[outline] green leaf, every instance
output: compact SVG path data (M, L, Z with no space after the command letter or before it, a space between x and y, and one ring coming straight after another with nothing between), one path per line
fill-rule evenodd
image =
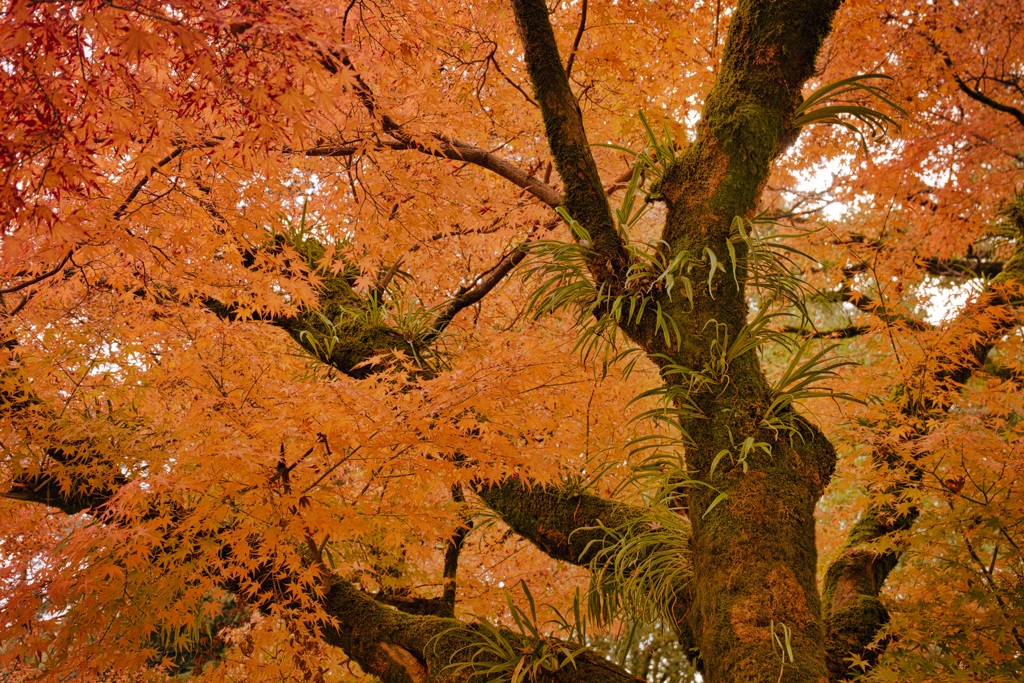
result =
M728 494L725 492L720 492L700 517L705 518L717 505L728 498Z
M792 126L796 129L817 123L839 125L853 132L858 138L863 152L868 153L865 131L840 117L849 116L863 124L872 138L885 134L890 127L899 132L902 128L894 117L879 110L855 103L843 102L831 104L825 103L843 96L853 94L864 94L879 101L905 119L908 113L882 88L868 82L874 80L893 80L889 75L872 73L855 76L832 83L822 87L810 94L795 110Z
M709 474L709 479L713 478L716 468L723 458L727 456L731 456L731 452L727 449L722 449L715 457L712 462L710 467Z

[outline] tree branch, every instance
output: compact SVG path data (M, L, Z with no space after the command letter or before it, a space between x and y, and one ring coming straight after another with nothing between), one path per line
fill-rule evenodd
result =
M783 332L796 335L808 339L845 339L857 337L866 334L872 328L868 325L859 325L855 324L844 327L828 330L817 330L791 326L786 327L782 329Z
M486 505L497 513L511 529L553 559L589 568L607 541L607 530L626 529L635 520L648 518L649 513L645 508L626 504L581 492L561 490L550 486L526 486L519 479L509 478L502 482L476 486L476 492ZM682 646L690 651L697 646L687 616L692 604L693 594L679 594L673 608L673 630Z
M541 0L512 0L517 26L523 45L526 65L543 118L546 137L564 187L564 206L570 216L589 233L594 253L589 265L594 276L599 282L618 281L628 265L627 253L615 225L586 134L580 110L562 63L548 15L547 5Z
M40 504L59 509L66 514L72 515L84 512L92 512L100 508L112 498L120 487L127 483L127 479L122 476L115 475L114 483L109 486L90 486L85 480L80 481L73 478L70 486L53 471L42 471L36 473L23 475L15 479L8 490L0 494L9 499ZM59 451L50 451L49 456L54 460Z
M0 288L0 295L14 293L38 283L55 275L62 271L64 267L74 254L74 250L69 250L59 263L51 269L18 284L5 288Z
M999 274L1004 266L1004 262L971 255L970 250L966 257L943 259L932 257L921 258L918 262L926 273L942 277L970 278L979 277L991 278ZM862 262L842 267L843 274L847 277L870 270L868 264ZM875 247L882 246L876 243Z
M463 649L474 628L454 619L416 615L391 609L380 601L359 591L346 582L334 582L324 603L330 616L338 623L326 624L323 633L326 643L341 647L368 672L380 677L383 683L464 680L465 674L452 680L447 669L452 660L463 661L472 653ZM513 528L557 559L584 565L592 559L599 543L588 549L589 542L601 540L605 532L592 528L600 523L614 529L643 513L642 509L584 494L564 494L550 488L526 488L513 479L502 484L479 487L481 498L492 503ZM6 497L56 507L69 514L98 511L128 480L119 474L110 486L100 487L72 478L68 487L68 473L53 469L17 479ZM441 600L395 601L405 611L451 615L453 611L458 553L470 525L461 525L447 546L444 570L445 588ZM590 651L577 656L574 665L564 665L547 680L556 683L639 681ZM60 466L74 464L76 456L69 450L51 449L49 458ZM533 645L523 636L503 630L504 636L527 651ZM7 406L37 405L18 396L4 396Z
M382 369L382 365L366 365L371 358L399 351L412 351L408 342L398 331L383 325L368 325L352 320L338 324L325 322L318 311L331 321L340 309L366 308L371 305L366 296L360 295L342 275L332 275L325 271L317 309L303 311L291 316L277 316L263 320L287 331L300 346L323 362L351 376L364 377ZM512 248L491 268L475 277L471 283L459 288L437 314L430 330L417 341L420 347L429 345L441 334L460 312L480 301L496 287L528 254L526 242ZM203 302L207 309L224 319L235 320L239 316L234 307L208 298ZM380 279L369 296L379 299L400 264L400 258ZM528 235L528 240L539 230L552 230L557 224L557 218L535 226Z
M932 325L907 313L899 311L889 311L885 305L862 293L855 291L845 283L840 291L840 298L842 302L852 304L859 310L877 317L889 325L901 324L916 331L926 331L932 329Z
M465 142L436 133L433 133L431 143L419 142L406 135L402 140L388 140L375 143L378 147L397 151L412 150L436 157L466 162L488 170L522 188L547 205L553 207L561 205L562 197L556 190L513 164L492 153ZM359 153L366 148L366 143L346 143L337 145L324 145L302 150L301 153L309 157L330 157L351 156Z
M139 179L119 206L114 211L113 218L119 221L126 213L128 208L149 182L155 172L172 162L187 150L203 147L214 147L222 142L222 138L212 138L193 145L179 145L157 162ZM77 247L69 250L56 266L49 270L32 277L27 280L5 288L0 288L0 295L14 293L39 283L61 272L74 255ZM32 295L28 296L19 305L17 310L21 309Z
M475 627L452 618L449 613L428 600L410 601L410 605L399 602L400 610L390 607L338 577L331 577L330 588L322 603L332 622L323 625L322 637L327 644L341 648L367 672L380 678L383 683L439 683L468 682L469 672L454 673L449 665L467 661L474 652L464 647L474 641ZM577 656L574 664L565 663L545 681L552 683L621 683L641 681L594 653L587 651ZM94 492L92 498L78 491L62 492L59 487L49 486L44 490L36 488L5 494L12 498L54 506L69 514L93 510L109 500L114 491ZM522 635L501 629L502 635L523 653L532 650L534 644ZM454 564L450 552L446 554L445 576L454 578ZM288 577L274 577L270 584L288 583ZM462 526L456 536L463 539L468 527ZM446 584L446 594L440 602L446 601L449 588ZM441 612L449 615L445 617L431 615Z
M466 646L475 640L476 630L472 625L450 618L410 615L386 607L343 580L334 580L324 602L326 610L337 623L324 626L323 632L324 642L341 648L367 672L378 677L384 683L464 683L471 678L472 670L454 671L449 664L467 661L474 652ZM621 683L642 681L590 651L584 651L570 663L566 662L556 671L544 676L548 683ZM532 642L518 634L502 629L501 635L526 657L534 649Z
M464 541L473 527L473 519L465 519L456 529L447 543L444 558L443 575L444 585L441 600L446 610L444 616L454 617L454 610L457 594L457 574L459 558ZM452 498L454 502L461 504L465 503L465 497L461 483L452 486Z
M59 445L43 444L43 459L39 467L17 468L7 487L0 495L9 499L41 504L57 508L69 515L95 510L107 503L128 480L116 466L99 462L90 453L89 444L84 441L70 441ZM19 363L11 362L0 373L0 418L16 426L18 422L36 424L43 419L54 419L53 415L31 389L31 383L23 374ZM11 339L1 343L0 347L13 353L18 341ZM87 477L76 469L87 464L99 464L102 468L92 468ZM12 391L3 386L15 387Z
M994 277L1000 273L1004 266L1004 262L978 258L969 258L946 259L930 258L924 259L922 263L926 272L932 275L943 277L972 278L980 277L987 278Z
M387 114L380 111L374 93L358 72L346 52L339 50L329 54L323 53L322 62L330 73L339 74L343 68L354 82L352 89L373 118L379 121L385 133L394 138L394 142L386 141L380 145L393 149L415 150L428 155L467 162L489 170L523 188L548 205L554 207L559 206L562 202L560 195L555 190L504 159L477 147L440 133L432 133L430 142L419 141ZM305 152L306 156L349 156L360 147L347 144L334 147L328 146L314 148Z
M848 659L854 654L870 664L876 662L885 646L873 650L870 645L879 631L888 621L888 612L879 597L884 582L899 560L900 552L896 550L877 553L863 547L888 536L909 530L921 512L916 506L903 510L897 503L884 503L870 507L851 529L841 554L827 569L822 595L826 632L827 660L831 681L843 680L851 673ZM960 315L954 324L976 315L981 307L1007 305L1019 307L1024 301L1005 296L1006 289L1024 285L1024 209L1011 209L1010 217L1019 234L1012 255L986 292ZM985 337L973 343L964 355L938 364L941 368L931 379L936 383L954 387L964 384L980 368L997 341L1017 324L1014 316L1007 316L998 320ZM878 465L905 469L906 479L892 486L887 493L897 501L907 489L917 485L922 473L915 463L904 463L889 446L874 449L873 458ZM950 408L953 399L941 401L910 402L902 410L908 417L926 413L942 415ZM922 434L907 436L906 442L912 442Z
M476 488L476 492L487 506L499 514L514 531L554 559L586 567L595 557L605 536L599 525L612 529L621 527L646 513L643 508L620 503L584 493L569 493L553 487L525 486L519 479L510 478L500 483L481 485Z
M1024 110L1000 102L984 94L980 89L970 87L962 78L957 71L951 56L936 40L933 36L922 34L934 51L942 56L943 63L949 68L955 82L960 90L970 98L995 110L1012 116L1024 127Z
M470 285L461 287L436 316L431 333L424 338L424 344L433 341L452 321L459 312L479 302L488 294L518 265L525 259L528 253L528 242L523 242L506 253L495 266L476 277ZM557 224L557 220L551 220L542 227L546 230L552 230ZM531 234L536 232L536 225Z
M588 0L582 0L580 23L576 34L573 43L567 63L565 68L566 72L566 79L570 78L573 65L585 30L587 17L588 4Z
M988 96L978 89L972 88L954 71L953 77L960 90L969 97L991 108L1001 112L1009 114L1015 118L1024 127L1024 111L1018 108L1000 102ZM952 66L951 62L946 61L948 65Z

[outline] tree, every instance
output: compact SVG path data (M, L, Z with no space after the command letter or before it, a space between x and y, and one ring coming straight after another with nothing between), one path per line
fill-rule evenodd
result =
M1020 6L1012 0L936 5L829 0L645 5L527 0L475 4L262 2L193 2L11 2L3 6L3 384L4 503L2 661L9 675L60 679L130 675L404 681L494 680L623 681L699 672L706 681L839 681L855 677L1011 681L1021 674L1023 588L1019 305L1024 277L1024 199L1018 192L1024 137ZM942 320L927 308L951 292ZM831 188L805 180L831 171Z

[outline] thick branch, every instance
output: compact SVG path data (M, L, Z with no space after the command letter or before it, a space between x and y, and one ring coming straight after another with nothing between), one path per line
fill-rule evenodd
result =
M616 228L583 125L582 116L560 56L548 15L548 9L543 0L513 0L512 5L523 46L527 69L542 113L546 135L557 169L565 188L564 206L572 218L589 232L595 254L590 265L596 279L602 282L617 278L624 271L628 261L625 248Z
M280 315L262 318L246 311L245 320L260 320L286 331L298 345L320 361L356 378L366 377L387 367L387 363L373 362L375 358L385 357L398 352L410 354L413 350L409 342L399 331L380 322L373 322L375 316L353 316L352 311L370 311L372 303L367 297L358 293L343 273L333 274L326 268L321 278L316 306L301 309L290 315ZM240 317L235 305L207 298L203 303L204 307L221 318L234 321ZM309 238L300 246L311 257L324 252L320 244ZM253 259L249 259L249 267L253 267Z
M114 464L102 462L93 454L89 443L83 440L57 444L41 444L41 449L45 455L38 467L16 469L7 487L0 495L10 499L41 504L57 508L68 514L92 511L108 502L127 479ZM35 394L15 355L0 374L0 418L11 424L36 424L56 418ZM11 339L0 344L0 348L14 352L18 341ZM88 476L83 476L82 469L90 469Z
M950 259L946 260L934 258L928 258L923 261L924 269L930 274L945 277L974 278L979 277L989 278L994 277L1001 272L1004 266L1004 262L977 258Z
M111 499L117 491L127 480L122 477L116 478L111 486L93 487L82 481L72 481L70 488L64 485L55 473L44 471L39 473L18 477L12 482L11 487L0 495L10 499L35 503L57 508L66 514L75 514L83 512L91 512L101 507Z
M670 202L702 203L704 211L720 209L719 219L728 228L734 215L744 215L751 210L767 177L771 161L779 151L781 139L790 132L790 120L800 99L803 85L814 71L816 58L840 0L801 0L782 3L741 2L730 22L721 72L705 102L696 140L678 166L664 179L663 192ZM668 239L677 238L670 229Z
M370 308L371 302L368 297L357 292L343 274L333 275L325 267L316 309L304 310L292 315L261 319L287 331L300 346L323 362L353 377L364 377L384 369L384 364L367 362L373 358L394 353L416 351L398 331L383 324L370 324L361 319L354 319L347 311ZM439 310L429 331L416 341L420 348L427 346L441 334L460 312L480 301L496 287L527 255L526 242L509 250L494 266L478 275L468 284L460 288ZM208 298L204 303L206 308L220 317L230 320L238 319L238 312L233 306ZM390 275L385 274L369 296L380 299ZM303 246L312 253L323 254L323 247L308 237ZM540 229L551 230L557 223L553 220L543 224L536 224L526 239L530 239ZM254 260L248 259L250 268ZM250 320L260 319L249 315Z
M341 580L335 580L324 601L325 609L334 622L324 626L322 633L325 643L341 648L367 672L376 676L384 683L468 682L468 671L456 676L450 665L469 659L474 651L464 648L474 637L473 627L456 619L433 616L421 616L392 608ZM551 683L633 683L641 681L590 651L577 656L574 665L567 663L547 680ZM91 509L96 505L79 505L80 496L52 491L53 495L10 495L15 498L55 506L70 514ZM524 652L532 650L533 644L521 635L503 630L502 635Z
M478 495L490 508L499 513L504 521L517 533L531 542L552 558L578 565L586 566L592 561L606 533L599 528L599 524L607 528L619 528L644 514L643 508L620 503L584 493L567 493L552 487L526 486L519 479L510 478L498 484L483 485L477 488Z
M473 519L464 519L462 523L456 528L446 545L443 570L444 585L441 600L446 610L445 616L454 616L454 610L457 594L457 574L460 554L464 541L473 527ZM454 502L461 504L465 503L465 495L461 484L457 484L452 487L452 498Z
M584 493L565 491L553 487L527 486L517 479L511 478L497 484L490 484L477 487L478 496L518 534L532 543L551 558L578 565L590 567L607 540L607 529L618 530L629 528L634 521L650 517L646 508L626 504ZM673 630L682 646L690 650L696 647L696 642L686 615L690 612L692 596L688 593L680 593L673 607Z
M924 272L941 277L972 278L979 277L991 278L999 274L1003 269L1004 262L973 256L969 250L967 257L943 259L933 257L923 258L919 262ZM844 266L842 270L844 275L848 278L859 273L867 272L869 268L868 263L862 262L856 264ZM879 243L874 247L881 247Z
M470 679L471 669L456 673L451 664L469 660L474 651L466 646L473 641L475 632L472 626L454 619L406 614L383 605L345 581L335 581L325 599L326 610L337 622L324 628L323 637L327 643L341 648L367 672L378 677L383 683L462 682ZM543 679L550 683L622 683L641 681L597 655L588 650ZM503 630L502 635L526 656L533 650L532 643L517 634Z
M882 505L870 509L863 514L850 531L842 552L827 569L822 595L823 613L825 619L827 658L830 680L840 682L853 674L849 658L854 654L869 664L875 664L883 649L870 647L879 630L889 621L889 615L879 596L885 581L898 562L900 554L896 551L876 553L862 547L891 535L910 530L920 513L916 508L900 513L894 505ZM889 494L898 495L898 489L893 489ZM876 459L882 457L876 452Z

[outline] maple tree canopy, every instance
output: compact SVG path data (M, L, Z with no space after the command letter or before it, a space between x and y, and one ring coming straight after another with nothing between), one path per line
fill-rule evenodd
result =
M1020 0L698 0L693 3L517 0L447 1L3 0L0 4L0 519L0 680L113 680L473 682L1020 681L1024 675L1024 337L1024 12Z

